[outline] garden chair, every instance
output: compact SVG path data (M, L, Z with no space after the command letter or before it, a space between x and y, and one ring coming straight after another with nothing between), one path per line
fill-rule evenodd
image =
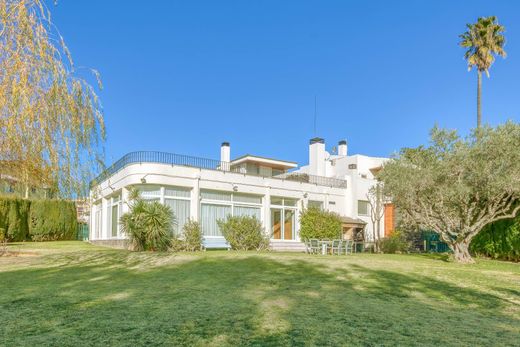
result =
M319 254L321 250L321 248L317 239L311 239L310 242L310 249L312 254Z
M308 254L312 254L312 252L311 245L309 240L305 239L304 242L305 248L305 252Z
M352 254L353 252L353 241L351 240L345 240L343 241L344 245L345 255Z
M342 245L342 241L340 240L333 240L332 243L331 251L333 255L335 254L340 255L341 253Z

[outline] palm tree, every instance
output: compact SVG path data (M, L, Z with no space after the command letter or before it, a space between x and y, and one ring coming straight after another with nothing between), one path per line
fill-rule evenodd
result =
M495 59L495 54L506 58L506 53L503 48L505 43L505 38L502 33L506 30L503 26L499 25L495 16L483 17L478 18L477 22L473 24L467 24L467 31L459 36L461 39L460 45L467 49L464 56L468 64L468 72L474 67L477 69L478 78L477 99L477 127L481 127L481 97L482 79L481 75L484 71L489 79L489 70Z

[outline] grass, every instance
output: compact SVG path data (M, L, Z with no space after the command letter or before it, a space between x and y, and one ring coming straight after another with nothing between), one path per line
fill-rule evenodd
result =
M247 345L267 346L300 345L400 345L504 346L520 344L520 265L511 263L483 260L473 265L460 265L423 255L376 255L364 254L342 257L282 253L210 252L193 254L135 253L92 246L82 242L55 242L12 245L10 249L20 251L20 256L0 258L0 345L5 346L123 346L182 345L198 346Z

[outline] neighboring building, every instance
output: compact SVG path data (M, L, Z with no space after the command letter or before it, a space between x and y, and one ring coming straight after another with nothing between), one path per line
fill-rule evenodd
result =
M337 213L342 217L345 237L352 237L364 230L369 239L373 239L370 211L366 196L369 189L376 182L371 170L381 166L386 159L359 155L347 156L347 141L340 141L337 155L326 153L324 139L315 138L310 141L309 152L309 165L300 167L294 162L248 155L231 160L229 142L222 143L220 161L159 152L131 152L116 162L91 183L90 240L106 243L112 239L115 244L126 238L119 225L119 217L128 210L127 198L130 186L138 188L143 199L159 201L170 206L174 212L177 221L173 233L180 233L185 222L190 218L200 222L205 237L222 237L216 221L230 215L248 215L257 217L271 236L271 244L274 249L304 249L299 237L299 214L306 206L317 206ZM390 224L381 219L380 235L385 236L385 227Z
M54 197L54 193L53 189L44 186L38 185L32 185L28 187L19 180L15 175L11 174L6 174L2 171L0 174L0 195L3 195L16 197L36 199L48 199ZM4 169L0 167L0 171Z

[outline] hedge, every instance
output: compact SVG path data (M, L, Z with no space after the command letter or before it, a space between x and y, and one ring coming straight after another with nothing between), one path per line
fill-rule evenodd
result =
M27 241L31 240L35 241L54 240L70 240L76 238L77 228L77 221L76 208L74 202L63 200L27 200L19 198L7 197L0 197L0 229L5 233L5 237L10 241Z
M487 226L475 236L470 245L470 250L477 255L482 255L496 259L501 259L515 261L520 261L520 216L515 219L505 220L498 221Z
M341 238L342 228L342 223L339 214L314 207L310 207L302 212L300 216L300 236L302 240L317 239L336 239Z

